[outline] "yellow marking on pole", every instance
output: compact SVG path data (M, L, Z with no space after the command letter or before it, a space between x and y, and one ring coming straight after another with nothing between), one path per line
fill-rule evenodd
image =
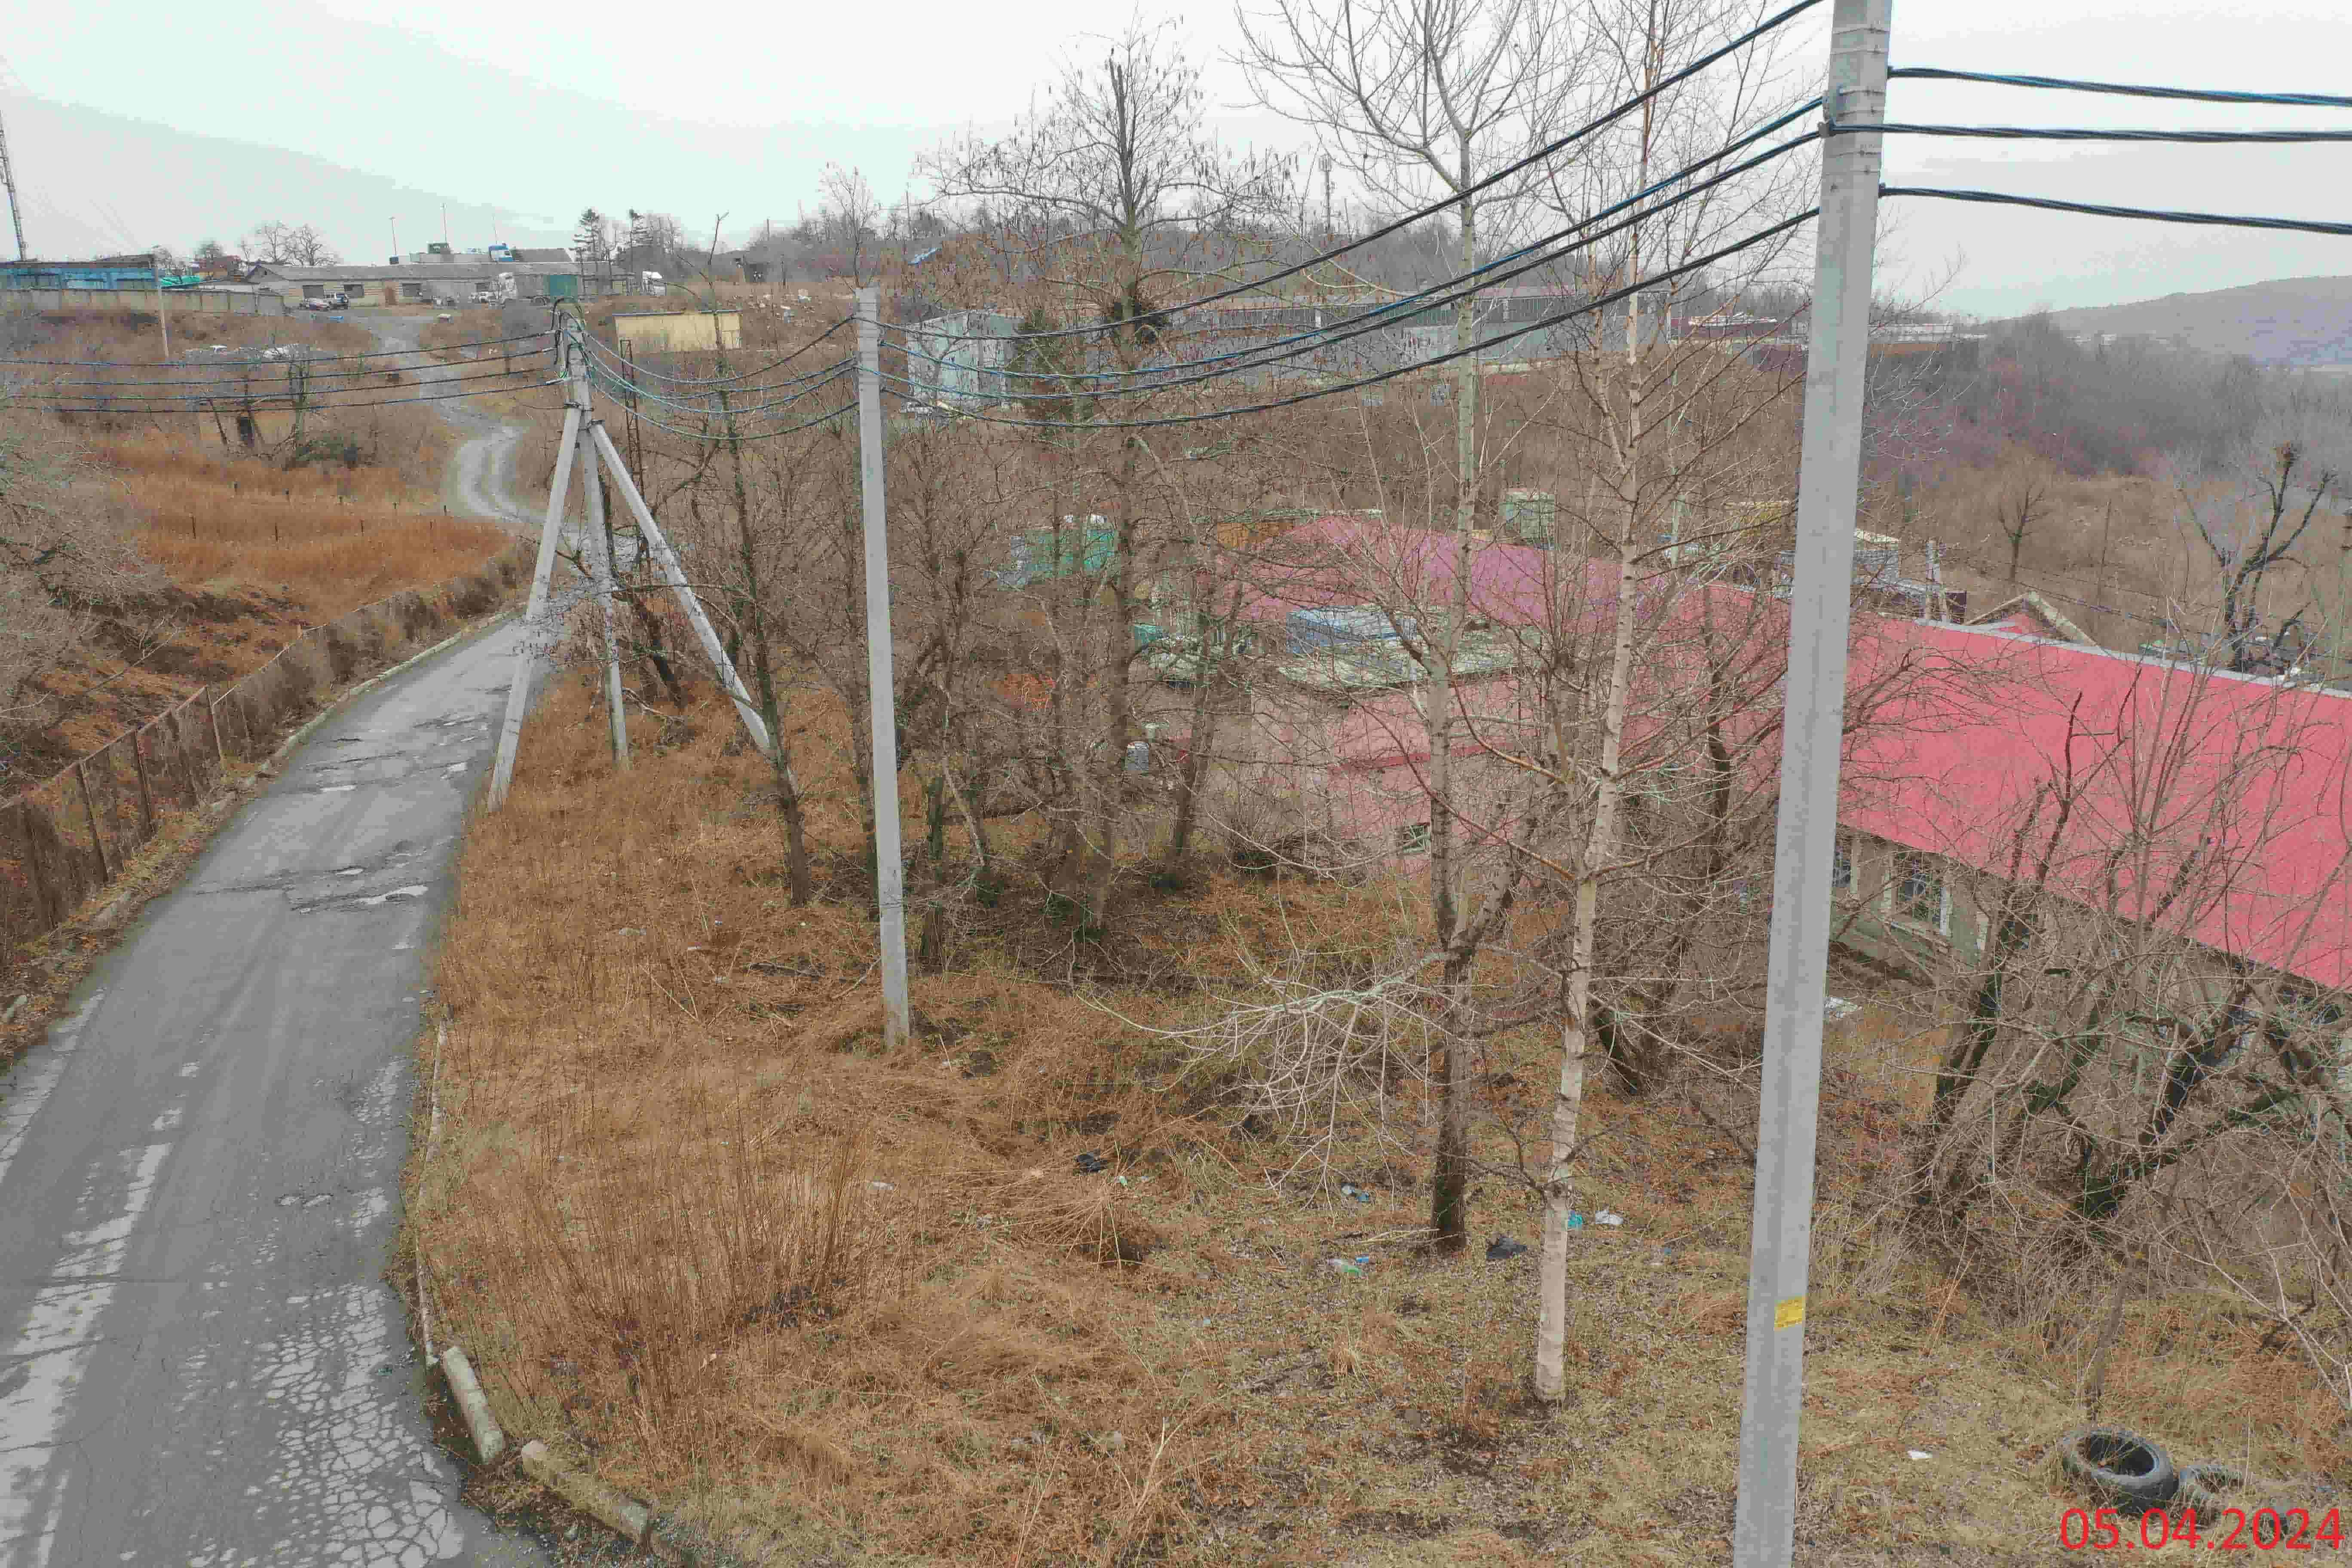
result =
M1775 1306L1773 1325L1776 1331L1803 1324L1806 1309L1806 1297L1800 1296L1784 1299Z

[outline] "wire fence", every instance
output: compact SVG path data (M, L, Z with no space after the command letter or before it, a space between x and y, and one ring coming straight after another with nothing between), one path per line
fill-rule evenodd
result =
M262 760L290 724L311 712L328 692L457 622L486 612L528 574L536 542L520 542L476 570L429 590L404 590L305 631L260 668L224 688L206 687L0 805L0 955L6 955L64 923L86 900L119 878L174 813L194 810L226 789L231 764Z

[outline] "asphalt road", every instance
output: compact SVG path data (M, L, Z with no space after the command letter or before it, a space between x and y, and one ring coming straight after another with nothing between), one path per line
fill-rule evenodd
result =
M459 1476L424 1420L425 1377L384 1271L394 1237L428 942L446 900L465 806L485 771L521 628L511 621L389 680L320 726L278 779L227 823L180 889L152 902L74 998L68 1017L0 1079L0 1568L81 1568L95 1564L520 1565L549 1561L531 1541L499 1534L457 1500Z

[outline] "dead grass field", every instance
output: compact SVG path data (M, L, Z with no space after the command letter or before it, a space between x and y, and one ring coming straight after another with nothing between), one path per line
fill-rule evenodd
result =
M1109 1015L1176 1023L1209 1005L1181 983L1078 996L1023 953L1037 911L1007 910L945 975L916 979L921 1037L895 1056L881 1049L872 926L854 899L792 910L782 887L778 830L759 758L726 755L727 712L706 700L680 725L641 721L635 770L614 776L588 694L566 679L527 729L513 799L472 826L436 975L452 1022L437 1082L446 1119L437 1159L416 1169L409 1214L451 1336L467 1347L515 1443L537 1438L757 1563L1684 1564L1728 1559L1747 1258L1748 1157L1677 1097L1591 1099L1580 1205L1626 1216L1581 1232L1572 1272L1571 1401L1549 1414L1522 1396L1534 1320L1534 1258L1433 1260L1412 1246L1426 1194L1365 1127L1342 1127L1332 1172L1373 1192L1367 1205L1297 1175L1281 1140L1248 1136L1213 1083L1186 1078L1157 1041ZM2054 1562L2064 1494L2046 1454L2075 1415L2093 1324L1955 1286L1913 1259L1875 1216L1924 1046L1875 1009L1833 1040L1823 1131L1799 1560L1811 1564ZM2207 1297L2166 1294L2130 1301L2103 1413L2198 1458L2285 1475L2347 1474L2352 1441L2305 1366ZM1139 892L1118 923L1193 973L1223 974L1281 919L1343 942L1393 919L1381 888L1268 886L1220 878L1184 895ZM835 889L856 887L855 797L823 742L840 716L799 693L814 840ZM1538 1093L1552 1069L1549 1040L1505 1041L1494 1093ZM1491 1179L1475 1194L1480 1231L1534 1238L1529 1200ZM506 1470L477 1478L485 1501L520 1504L530 1489ZM1701 1089L1726 1126L1739 1125L1736 1094ZM1370 1257L1361 1278L1320 1265Z
M430 585L469 570L509 542L495 523L446 514L435 495L416 491L392 469L311 465L290 471L238 458L189 438L150 433L92 442L93 456L127 485L146 521L137 537L141 552L185 587L230 583L266 586L298 596L310 613L326 619L400 589Z
M18 736L21 771L29 776L118 735L204 684L223 684L257 668L309 627L402 590L430 587L473 570L510 542L496 524L446 515L432 483L449 441L446 425L426 405L414 409L429 429L396 432L400 448L387 464L308 464L293 469L218 444L208 430L77 426L70 431L81 458L75 492L126 536L160 577L128 602L106 607L76 655L41 679L37 731ZM404 410L370 410L379 419Z
M373 336L357 323L327 320L316 313L261 316L172 311L170 318L171 341L175 358L211 344L252 348L297 343L336 353L367 352L376 346ZM48 315L50 330L36 357L125 363L152 363L162 359L163 325L153 311L76 311Z

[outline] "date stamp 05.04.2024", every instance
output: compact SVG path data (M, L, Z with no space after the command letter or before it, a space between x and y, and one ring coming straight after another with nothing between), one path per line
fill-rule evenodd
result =
M2318 1513L2300 1508L2244 1510L2228 1507L2202 1517L2193 1507L2172 1512L2156 1507L2133 1516L2111 1508L2066 1510L2058 1524L2059 1545L2069 1551L2098 1552L2149 1550L2176 1546L2222 1552L2303 1552L2342 1550L2346 1532L2339 1508Z

